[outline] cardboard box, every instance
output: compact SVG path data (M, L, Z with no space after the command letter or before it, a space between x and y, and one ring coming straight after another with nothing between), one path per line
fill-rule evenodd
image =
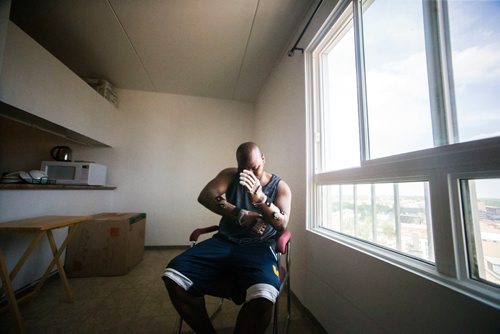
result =
M65 271L69 277L108 276L123 275L127 273L142 260L144 252L146 213L102 213L93 216L93 219L79 224L67 248L65 264Z

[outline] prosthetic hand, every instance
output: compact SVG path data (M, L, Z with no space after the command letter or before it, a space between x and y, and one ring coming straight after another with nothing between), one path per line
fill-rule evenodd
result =
M263 220L261 215L255 212L246 210L241 210L239 213L238 221L240 225L250 229L255 233L259 235L263 234L266 228L267 224Z
M267 195L262 191L262 187L259 180L252 171L248 170L243 170L240 174L240 184L246 189L251 200L253 204L259 203L264 203L267 199Z

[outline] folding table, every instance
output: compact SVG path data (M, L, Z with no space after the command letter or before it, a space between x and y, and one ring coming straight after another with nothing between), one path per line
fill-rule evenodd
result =
M5 311L8 307L14 315L19 332L21 331L22 325L18 304L30 299L36 295L46 281L54 265L56 265L62 282L64 287L67 298L70 303L75 301L67 279L63 266L60 261L60 257L67 246L75 230L76 225L86 220L90 220L91 216L43 216L0 223L0 234L34 234L33 238L20 258L10 273L8 274L3 254L0 249L0 277L4 286L0 291L0 296L5 292L8 305L0 309L0 312ZM52 251L53 257L44 274L35 287L33 291L17 300L12 287L12 282L30 255L36 247L45 233L47 237ZM69 227L67 236L59 248L58 248L53 236L52 230L65 227Z

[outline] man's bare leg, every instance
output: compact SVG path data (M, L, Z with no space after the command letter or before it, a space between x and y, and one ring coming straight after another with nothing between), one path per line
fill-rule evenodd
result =
M205 303L204 297L194 297L189 294L181 287L169 278L163 277L163 279L171 300L174 306L185 322L198 334L212 334L216 333L214 328L209 318Z
M273 303L265 298L256 298L244 304L239 312L234 333L241 334L247 333L252 334L264 333L268 326L272 317L272 311Z

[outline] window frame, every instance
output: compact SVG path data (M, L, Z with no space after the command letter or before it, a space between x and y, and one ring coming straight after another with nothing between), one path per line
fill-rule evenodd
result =
M500 177L500 137L457 143L456 120L450 46L447 25L447 1L423 1L426 55L428 63L428 73L435 73L429 79L434 140L435 147L427 149L370 160L369 153L366 94L366 83L364 69L362 25L362 4L369 2L361 0L340 0L305 51L306 85L307 199L307 230L326 238L392 264L500 309L500 289L470 277L462 203L459 183L462 178ZM425 181L429 183L431 224L435 262L430 263L423 260L318 226L319 206L316 187L320 185L394 182ZM322 73L320 64L325 45L331 45L332 31L339 20L345 18L345 12L352 4L355 45L361 158L360 167L321 173L321 114L322 110L321 87Z

